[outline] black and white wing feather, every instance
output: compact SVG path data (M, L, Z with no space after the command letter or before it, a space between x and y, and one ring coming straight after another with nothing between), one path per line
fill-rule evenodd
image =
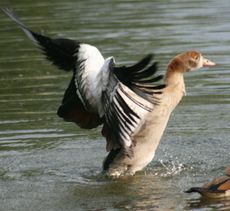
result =
M121 82L127 86L137 94L139 95L148 101L150 101L155 104L156 103L157 103L156 97L154 101L154 98L152 98L158 94L161 94L162 90L165 86L164 84L160 85L157 85L154 83L160 81L163 77L163 75L160 75L156 76L155 74L157 71L157 62L153 62L151 65L151 61L154 55L150 54L134 65L126 67L127 66L118 67L114 67L114 73Z
M117 140L121 146L123 146L125 149L130 147L133 143L133 136L137 133L144 122L147 114L152 111L154 105L138 95L128 87L118 80L115 74L111 70L110 72L108 81L108 85L102 94L102 99L104 106L104 110L105 120L110 131L113 135L115 140Z
M138 133L145 121L146 117L160 102L161 95L166 85L157 85L153 83L159 81L163 76L155 76L157 69L157 62L151 63L152 55L148 55L135 65L127 67L116 67L114 63L109 65L110 68L107 86L102 94L102 99L104 107L105 122L102 133L106 138L107 142L107 150L116 150L119 146L126 150L127 153L130 157L132 153L130 146L135 145L134 137Z
M24 32L31 41L42 50L43 53L47 58L50 61L59 68L66 71L74 70L76 64L77 58L77 53L80 46L80 43L72 39L60 38L53 39L48 37L32 31L23 24L20 20L14 13L13 11L7 8L2 8L2 11L6 13L12 20L18 24L18 25Z
M2 8L2 11L6 13L24 32L31 41L42 50L42 52L46 57L50 61L60 69L67 71L73 71L73 75L70 84L65 93L62 104L58 110L58 115L66 120L76 122L80 127L87 128L91 128L95 125L101 124L101 118L97 114L97 108L98 102L97 96L101 90L97 88L100 87L100 80L97 78L99 74L100 70L104 63L104 59L99 50L95 47L87 44L81 43L71 39L61 38L53 39L35 32L26 27L14 13L13 11L7 8ZM83 114L86 116L89 121L84 120L82 116ZM94 125L89 122L96 122ZM96 121L91 121L93 119Z

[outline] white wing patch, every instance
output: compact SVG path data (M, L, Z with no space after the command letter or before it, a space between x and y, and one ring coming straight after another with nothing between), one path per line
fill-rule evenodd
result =
M75 77L75 82L77 89L77 93L80 98L86 107L87 109L98 112L98 106L100 105L101 101L101 99L100 101L102 89L101 80L102 75L101 70L104 64L104 59L100 52L96 47L86 44L80 44L80 47L77 53L77 62L76 66L77 69Z

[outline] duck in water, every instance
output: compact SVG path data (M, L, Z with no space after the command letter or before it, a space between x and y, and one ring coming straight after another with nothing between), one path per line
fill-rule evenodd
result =
M228 167L227 167L225 171L226 174L227 175L216 178L210 182L209 182L205 184L201 187L193 187L186 191L187 193L191 193L196 192L202 195L203 196L211 198L215 198L230 197L230 166Z

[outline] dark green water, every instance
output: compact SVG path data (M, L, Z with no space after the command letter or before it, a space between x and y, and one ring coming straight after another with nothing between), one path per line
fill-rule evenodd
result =
M172 116L155 158L147 168L135 176L112 181L104 178L100 175L102 161L105 156L105 142L100 133L100 128L89 131L81 130L73 124L64 122L55 115L71 75L58 70L47 62L37 49L31 44L15 24L1 12L0 17L0 210L32 211L45 210L65 211L80 210L215 210L230 210L229 199L211 201L202 199L197 195L188 195L182 192L192 186L198 186L222 174L230 159L230 29L230 2L226 0L196 0L188 1L184 0L142 1L133 0L101 1L92 0L66 1L36 1L28 0L20 1L14 0L3 1L0 5L10 5L31 29L55 37L59 36L73 38L95 45L100 49L105 57L114 55L118 64L131 64L148 53L154 53L163 73L170 58L185 50L196 49L218 64L215 68L186 75L186 84L187 94Z

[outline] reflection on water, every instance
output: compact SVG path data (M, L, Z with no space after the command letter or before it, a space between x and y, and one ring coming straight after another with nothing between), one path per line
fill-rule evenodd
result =
M188 205L187 209L196 209L200 208L200 209L204 208L209 207L214 210L226 210L224 211L230 210L230 203L229 198L217 199L199 198L201 199L189 199L188 201Z
M99 2L95 0L39 1L26 0L22 1L11 0L12 7L26 24L33 29L53 37L62 36L78 39L97 46L106 57L113 55L119 64L130 64L149 53L155 53L155 58L159 63L159 68L163 72L169 60L179 52L190 49L197 49L217 63L217 67L186 75L187 95L172 116L155 158L147 168L133 177L129 177L118 180L110 180L101 174L101 166L105 153L105 142L100 135L100 128L88 131L81 130L73 124L64 122L55 115L71 75L61 72L51 65L27 39L14 23L1 12L0 31L0 171L0 202L2 210L143 210L229 210L228 199L214 201L203 199L196 195L188 195L183 192L190 187L201 185L205 182L223 174L225 166L229 165L230 131L229 119L230 101L230 65L229 61L230 49L230 21L229 0L216 1L212 0L174 1L176 0L139 1L119 0L115 2L103 0ZM9 5L9 1L3 0L3 5Z
M168 192L165 196L164 194L166 190L169 191L167 185L171 183L169 180L151 175L144 175L140 174L133 177L122 178L122 179L104 182L98 182L97 184L83 185L73 185L70 189L69 193L73 192L71 197L75 196L75 198L81 205L83 209L90 210L96 207L112 207L121 210L125 209L132 210L175 210L178 201L182 195L180 192L177 196L174 196L175 190L171 189L172 193Z

